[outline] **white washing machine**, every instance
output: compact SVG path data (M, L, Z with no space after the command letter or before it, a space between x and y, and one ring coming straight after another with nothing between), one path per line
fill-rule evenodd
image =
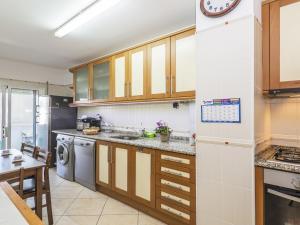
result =
M56 139L57 141L57 147L56 151L57 157L57 175L58 175L63 178L72 181L74 181L74 136L73 136L58 134Z

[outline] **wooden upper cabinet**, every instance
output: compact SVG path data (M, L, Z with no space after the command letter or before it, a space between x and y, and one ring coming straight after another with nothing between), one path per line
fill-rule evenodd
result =
M103 100L108 100L110 96L110 77L111 79L110 73L111 67L111 63L110 59L104 59L99 61L92 64L91 93L92 100L100 100L105 101Z
M112 57L112 66L111 83L111 87L112 99L116 101L121 100L126 100L128 97L128 52L124 52L124 53L119 54Z
M264 37L268 37L268 26L269 26L269 58L270 62L269 67L270 71L269 80L270 90L279 89L300 88L300 65L299 61L300 45L300 29L299 25L300 17L300 0L279 0L269 3L269 12L267 6L263 11L263 18L269 21L263 21L265 23ZM264 64L264 71L267 71L268 64ZM264 54L267 54L268 52L264 50ZM266 14L269 13L269 19ZM264 55L264 59L268 58ZM264 76L268 76L267 72ZM268 43L264 42L266 46Z
M147 87L148 91L148 98L161 98L170 97L170 90L171 86L170 75L170 37L162 40L152 43L148 45L148 83Z
M189 97L195 95L196 73L196 44L195 31L194 29L179 34L171 37L171 63L172 85L172 97Z
M195 98L196 68L196 50L195 29L192 29L163 38L117 54L95 61L83 66L79 66L70 70L74 75L74 103L93 103L126 101L168 99Z
M90 69L88 65L86 65L72 71L73 73L74 94L74 102L85 102L89 100L91 96L90 95Z
M129 99L141 99L145 98L146 94L147 70L147 51L146 46L143 46L129 51L129 74L127 84Z

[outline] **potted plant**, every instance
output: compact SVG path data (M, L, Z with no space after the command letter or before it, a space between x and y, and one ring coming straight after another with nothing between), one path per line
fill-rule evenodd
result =
M157 121L157 126L155 130L156 133L160 134L161 143L162 142L169 142L171 131L172 133L172 129L169 127L168 126L166 122L160 121L158 123Z

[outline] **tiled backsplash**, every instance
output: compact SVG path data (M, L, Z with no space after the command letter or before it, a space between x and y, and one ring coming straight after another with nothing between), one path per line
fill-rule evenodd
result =
M100 114L105 122L111 123L113 126L125 128L133 128L140 129L145 128L148 130L153 130L156 126L156 122L160 120L167 122L170 127L174 130L174 134L183 134L189 135L190 133L195 131L195 102L187 102L185 103L180 103L178 109L174 108L172 103L147 103L131 105L97 106L99 107L80 107L78 113L79 117L83 115L94 116L97 114Z
M289 98L287 99L274 99L270 100L271 116L271 130L272 142L273 144L290 145L295 145L300 146L300 98Z

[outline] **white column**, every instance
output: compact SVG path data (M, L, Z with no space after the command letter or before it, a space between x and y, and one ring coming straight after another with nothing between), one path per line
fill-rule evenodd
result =
M257 32L261 33L260 15L261 1L243 0L234 11L223 17L217 18L207 18L200 11L199 1L197 1L197 67L196 110L197 140L197 225L255 225L254 155L255 147L254 105L255 101L255 73L261 62L255 62L255 54L259 47L256 43ZM206 100L218 99L222 98L241 98L241 124L213 123L202 123L200 111L202 102Z

